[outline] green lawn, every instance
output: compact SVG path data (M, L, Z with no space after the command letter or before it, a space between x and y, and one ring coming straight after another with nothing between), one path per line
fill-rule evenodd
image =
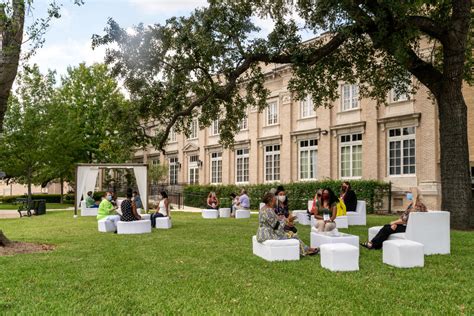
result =
M74 207L74 204L69 204L51 203L47 203L46 205L46 209L63 209L71 207ZM0 211L3 210L17 210L19 206L19 204L6 204L0 203Z
M303 258L299 261L269 263L252 254L251 237L256 231L257 217L241 220L229 219L205 220L198 214L174 212L173 217L173 228L144 235L122 235L98 233L95 218L72 218L72 212L56 212L38 217L0 220L0 227L11 239L56 244L58 249L49 253L19 255L12 257L0 257L0 314L197 314L338 314L474 314L474 268L474 233L468 232L452 231L452 255L425 256L425 268L399 269L382 264L382 252L361 249L359 272L334 273L321 268L319 256ZM390 221L390 217L369 216L369 226L378 225ZM361 227L348 229L350 233L358 234L365 240L368 229ZM309 227L299 227L303 241L309 242Z

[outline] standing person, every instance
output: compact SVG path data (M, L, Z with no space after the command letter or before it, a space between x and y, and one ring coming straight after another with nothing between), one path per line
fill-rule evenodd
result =
M300 256L310 255L317 254L319 249L306 246L296 235L291 232L285 232L283 226L284 226L285 218L283 214L277 215L274 210L276 199L274 194L269 192L264 197L262 202L266 204L259 210L259 225L256 236L258 242L263 242L267 240L273 240L296 239L300 242Z
M207 208L209 209L213 209L218 210L219 208L219 201L217 197L215 192L211 191L208 195L207 200Z
M327 188L322 191L320 206L315 214L316 222L316 227L319 232L328 232L333 230L336 228L335 219L337 215L337 207L338 199L334 193L330 188Z
M355 193L352 189L350 184L348 181L344 181L341 186L341 192L340 197L343 201L346 206L347 213L348 212L355 212L357 207L357 197Z
M171 215L170 214L168 196L166 192L165 191L161 191L158 197L160 200L158 207L154 214L151 214L150 218L152 227L155 227L157 217L169 217L169 219L171 219Z
M133 196L132 200L135 204L137 209L137 212L141 211L143 208L143 204L140 196L138 192L137 191L133 191Z
M249 210L250 208L250 200L245 189L242 188L241 191L241 195L240 193L239 199L237 203L237 209Z
M381 249L384 241L388 239L391 234L405 232L407 223L411 212L427 212L426 206L422 203L420 194L417 188L412 188L411 191L406 193L406 198L410 203L406 209L400 217L400 218L385 225L382 228L372 240L361 244L364 247L371 249Z
M93 197L93 193L94 192L91 191L87 192L87 196L85 202L86 208L97 208L99 207L96 203L95 199Z
M120 216L115 214L114 213L115 208L113 204L111 203L112 199L112 193L110 192L106 192L103 197L102 201L100 203L98 210L97 220L100 220L105 219L108 221L112 222L115 228L116 231L117 228L117 222L120 221Z
M141 216L138 214L136 205L134 201L132 200L133 194L131 189L128 189L126 195L126 199L122 201L121 206L121 210L122 214L121 217L121 221L132 221L141 220Z

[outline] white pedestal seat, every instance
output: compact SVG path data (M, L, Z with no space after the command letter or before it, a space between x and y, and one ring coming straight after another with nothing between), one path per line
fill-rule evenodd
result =
M151 221L149 220L140 220L136 221L132 221L128 222L123 221L119 221L117 225L117 233L120 234L138 234L151 233Z
M268 240L261 243L258 242L255 234L252 238L253 250L253 254L262 258L268 261L285 261L298 260L300 259L299 250L299 241L295 239L277 240Z

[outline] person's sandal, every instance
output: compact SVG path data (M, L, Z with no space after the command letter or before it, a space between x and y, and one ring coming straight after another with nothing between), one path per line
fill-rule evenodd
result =
M373 249L373 246L369 246L369 242L363 242L365 243L360 243L361 246L366 248L370 250Z
M307 253L307 255L311 256L319 254L319 248L316 248L314 251L310 252Z

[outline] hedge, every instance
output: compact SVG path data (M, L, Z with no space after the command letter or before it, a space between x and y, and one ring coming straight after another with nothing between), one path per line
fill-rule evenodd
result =
M46 200L46 203L60 203L60 194L33 194L31 199L41 199ZM13 195L9 196L6 196L0 197L0 202L7 204L13 203L16 202L16 199L21 198L25 198L28 196L26 195ZM62 201L66 204L74 204L74 194L65 194L64 197L64 201Z
M231 202L230 194L233 192L239 194L241 187L247 190L251 203L251 209L257 210L264 194L279 184L258 184L241 186L233 185L189 185L184 188L183 192L185 205L199 208L205 208L208 192L215 191L220 201L221 207L226 207L230 206ZM331 188L337 195L340 191L342 180L325 180L321 181L303 182L282 184L289 199L289 206L290 210L306 210L308 200L313 198L318 189ZM367 203L367 212L373 212L376 206L382 205L383 199L390 189L390 184L385 182L370 180L354 180L350 181L352 188L355 192L358 200L365 200Z

